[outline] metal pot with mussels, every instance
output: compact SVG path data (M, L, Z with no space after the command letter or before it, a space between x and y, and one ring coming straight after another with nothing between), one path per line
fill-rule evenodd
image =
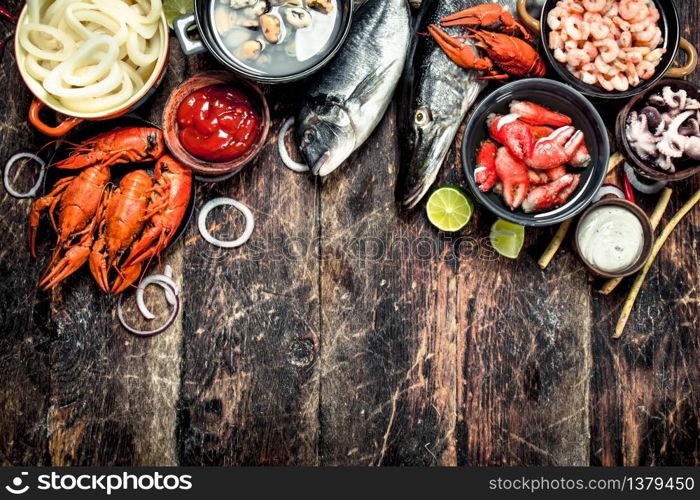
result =
M183 51L187 55L209 51L224 65L237 74L264 83L286 83L304 78L320 69L336 54L346 37L350 26L353 8L353 0L196 0L194 13L175 20L174 27ZM201 40L191 38L187 32L195 24L198 29Z

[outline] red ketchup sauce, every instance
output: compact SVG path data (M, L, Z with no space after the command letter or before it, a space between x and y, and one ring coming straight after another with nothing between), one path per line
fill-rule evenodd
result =
M178 136L182 145L193 156L209 162L228 162L242 156L253 147L260 131L260 118L249 99L244 93L225 85L212 85L193 92L178 107L177 121L180 128Z

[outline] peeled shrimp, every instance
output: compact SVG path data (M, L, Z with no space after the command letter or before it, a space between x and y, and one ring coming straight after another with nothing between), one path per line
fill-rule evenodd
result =
M604 10L608 3L607 0L583 0L582 4L585 9L589 12L600 12Z
M634 87L638 86L640 83L640 79L638 74L634 63L629 62L624 72L627 78L630 85Z
M666 53L666 49L660 48L658 48L651 51L645 56L644 55L644 60L650 62L655 62L660 60L662 56Z
M621 0L618 5L619 14L622 18L626 20L630 20L635 18L639 15L642 5L642 3L638 0Z
M582 48L588 55L589 56L591 61L595 59L599 54L599 52L593 42L589 41L585 42Z
M579 48L579 43L573 40L569 40L564 43L564 51L567 52L573 50L575 50Z
M615 89L611 82L607 79L603 76L605 75L600 74L597 78L598 82L599 85L606 90L610 91L614 91Z
M590 24L590 33L594 39L599 40L607 39L610 37L611 33L610 27L603 23L594 22Z
M564 65L571 74L588 84L599 86L608 91L624 91L640 84L642 80L652 78L665 51L660 45L663 41L663 34L659 28L660 12L651 0L559 0L547 16L547 22L550 29L549 46L556 60Z
M654 74L656 69L656 65L650 62L646 61L642 61L636 65L636 69L640 79L646 80L651 78Z
M556 7L548 13L547 20L548 25L551 30L558 30L562 27L564 18L569 14L564 8Z
M580 79L585 83L590 85L594 85L596 84L598 80L596 75L592 73L584 71L580 71Z
M618 40L618 43L619 47L623 48L627 48L631 47L632 43L632 34L629 32L623 32L620 36Z
M575 40L580 41L588 39L590 32L590 28L589 23L585 22L582 18L575 16L570 16L564 20L564 28L571 39Z
M653 23L657 23L660 19L660 13L658 9L654 6L650 6L649 9L649 18Z
M598 72L602 74L609 74L612 69L612 67L607 63L604 60L601 56L599 56L594 60L595 67Z
M649 25L648 27L641 31L633 33L633 37L636 41L645 42L650 42L657 34L657 30L660 34L660 29L655 25Z
M583 64L589 63L591 61L591 57L582 49L575 49L567 52L567 63L575 68L577 68Z
M561 63L566 63L567 61L567 57L565 52L561 49L555 49L553 53L554 59Z
M629 80L623 73L619 73L613 77L610 81L611 85L613 86L615 90L621 91L623 92L629 90Z
M550 31L549 38L549 45L550 49L555 50L553 49L558 49L562 50L564 47L564 43L559 32L557 31Z
M606 39L604 40L597 41L593 43L598 49L600 56L606 63L610 63L617 59L620 52L620 49L618 45L614 40L610 39Z
M615 16L611 18L613 22L620 30L625 31L630 31L631 29L631 24L625 20L618 16Z

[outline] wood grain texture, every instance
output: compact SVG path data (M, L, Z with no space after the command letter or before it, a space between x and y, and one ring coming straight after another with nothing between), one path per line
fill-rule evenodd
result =
M700 211L694 209L681 223L662 250L644 285L622 339L616 342L610 339L630 284L630 279L608 297L593 295L592 330L593 369L591 381L591 462L602 465L697 465L700 461L700 410L697 387L700 376L698 363L700 348L698 315L699 305L698 243L700 236ZM696 46L700 43L700 34L697 29L700 13L699 2L677 2L684 28L682 35ZM660 229L700 186L700 179L696 176L690 180L675 184L671 203ZM697 71L688 78L696 84L700 83L700 76ZM647 210L653 205L647 199Z
M26 247L27 201L18 202L1 190L0 303L0 457L1 465L242 465L265 464L342 465L697 465L700 461L698 308L700 211L693 210L670 239L651 272L621 341L610 338L629 284L626 280L610 297L599 296L567 242L546 272L535 263L553 230L528 230L523 256L515 262L497 257L486 238L494 218L478 209L471 224L456 237L432 229L421 209L405 213L393 200L398 165L395 109L393 105L373 136L339 171L321 181L283 169L274 142L282 121L294 111L302 84L264 89L270 101L274 123L262 155L234 179L215 185L198 183L195 217L206 199L229 195L251 207L257 225L250 243L236 250L215 249L202 240L193 220L183 238L164 255L159 266L170 264L183 288L183 311L169 331L153 339L132 338L116 321L116 301L99 293L85 269L49 295L34 290L54 237L43 227L39 261L30 261ZM0 83L23 90L0 100L0 161L19 147L35 148L45 141L24 121L30 100L15 68L10 44L0 65ZM187 76L218 67L210 56L183 57L173 37L169 71L161 89L138 113L157 123L170 91ZM241 233L242 216L224 207L210 214L209 229L224 238ZM700 45L698 2L678 2L687 38ZM465 184L456 148L452 148L437 184ZM700 183L697 178L675 186L671 210L679 208ZM10 11L18 12L21 0L9 0ZM641 200L648 209L654 199Z
M178 452L181 463L201 465L224 464L288 464L311 465L317 464L319 379L316 364L319 339L318 238L318 202L314 179L288 171L278 160L276 135L282 123L276 119L266 145L259 158L233 179L214 186L200 185L197 191L200 207L206 200L221 196L231 196L251 208L255 218L255 231L247 245L231 250L214 248L201 238L195 223L191 224L185 240L184 304L187 312L183 318L184 336L181 392L178 407ZM232 209L220 208L209 216L209 229L231 240L242 231L242 217ZM199 58L191 73L213 67L210 58ZM284 102L284 89L270 96L270 102ZM275 108L272 115L279 118L289 113Z
M26 222L31 200L18 201L8 195L3 189L0 193L0 200L2 243L0 247L0 317L0 378L3 382L0 391L0 464L7 465L18 463L44 464L47 460L47 432L45 419L50 391L49 346L53 335L47 324L49 300L35 293L34 285L39 271L35 263L30 260L27 247ZM37 148L44 139L24 120L31 98L25 91L8 98L0 98L0 157L4 161L19 148ZM4 89L20 88L23 84L14 64L14 58L10 46L5 51L0 67L0 80ZM29 190L33 181L22 179L36 175L36 169L14 170L10 178L18 190ZM16 5L10 4L10 11L17 12Z

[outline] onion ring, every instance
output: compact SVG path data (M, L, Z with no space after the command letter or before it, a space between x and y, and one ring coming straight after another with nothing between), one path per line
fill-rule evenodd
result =
M152 314L145 304L143 296L146 288L152 284L156 284L163 288L168 304L174 306L176 301L175 296L179 294L178 286L172 278L172 268L167 266L164 274L153 274L143 279L138 286L136 292L136 301L139 310L144 317L149 320L153 320L156 316Z
M599 190L594 197L593 200L594 203L609 195L614 195L618 198L625 199L624 192L617 186L613 184L604 184Z
M32 153L26 152L17 152L6 163L3 173L3 182L5 190L12 196L19 199L32 198L35 196L42 185L46 172L45 167L45 162L38 156ZM38 179L30 190L25 193L19 193L10 185L9 174L11 169L16 162L23 158L28 158L38 163L41 169Z
M634 171L632 167L626 162L624 164L624 172L626 173L630 183L634 188L636 190L644 194L654 194L660 192L669 182L663 181L656 182L652 184L648 184L641 181Z
M204 205L201 210L198 217L198 228L203 238L212 245L223 248L235 248L242 245L250 239L254 228L254 218L252 213L248 207L237 201L230 198L226 198L222 197L211 200ZM215 208L224 205L229 205L239 210L246 217L246 226L242 235L235 240L229 241L223 241L216 238L209 233L206 227L206 220L209 213Z
M282 125L278 137L278 148L280 156L284 165L291 170L298 173L308 172L310 169L308 165L294 161L290 156L286 148L285 137L287 132L295 122L295 118L291 117Z
M175 304L168 318L164 324L156 329L148 331L138 330L127 324L124 318L122 304L123 294L119 296L117 311L118 318L123 328L124 328L133 335L144 337L148 337L156 335L168 329L175 320L180 309L180 301L179 296L175 293L175 289L172 287L170 291L174 294ZM171 285L163 283L159 283L161 286L170 288Z

